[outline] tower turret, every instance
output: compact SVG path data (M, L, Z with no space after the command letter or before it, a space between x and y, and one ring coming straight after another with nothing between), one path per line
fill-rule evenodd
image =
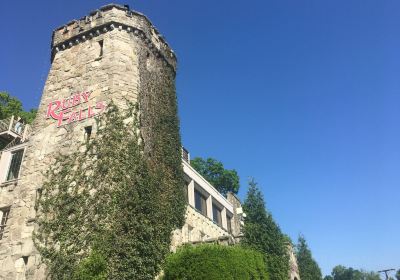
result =
M41 191L46 171L54 162L55 157L60 154L67 155L77 150L87 139L96 135L96 126L95 117L100 116L111 102L122 109L126 107L126 100L140 104L141 130L146 150L153 150L152 132L158 118L170 118L176 116L175 76L176 66L176 57L164 39L146 16L131 10L126 6L112 4L103 7L78 20L74 20L56 29L53 33L51 45L51 66L29 140L24 142L24 146L11 151L9 159L14 152L24 153L18 167L19 176L11 182L5 182L0 185L0 249L0 279L45 279L46 269L42 264L41 257L32 240L33 231L37 226L37 215L35 204ZM167 139L172 136L178 157L180 160L179 124L175 123L174 132L161 132L157 139Z

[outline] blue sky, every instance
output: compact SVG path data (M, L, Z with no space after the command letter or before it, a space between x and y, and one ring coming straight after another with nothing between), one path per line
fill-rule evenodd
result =
M227 168L236 168L241 177L241 198L245 196L248 178L253 176L262 188L267 202L267 206L286 233L296 240L298 233L304 234L325 275L337 264L372 270L387 268L400 268L400 222L400 128L400 32L399 1L344 0L328 1L315 0L191 1L176 0L162 1L125 1L126 4L148 16L174 49L179 59L177 85L182 137L185 145L194 156L213 157L223 161ZM74 18L78 18L109 2L97 0L85 1L77 0L43 1L3 1L0 10L1 23L0 62L0 89L19 97L27 108L37 106L49 68L51 31Z

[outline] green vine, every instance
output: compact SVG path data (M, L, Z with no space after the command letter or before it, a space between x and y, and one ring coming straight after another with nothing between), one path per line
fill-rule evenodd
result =
M41 194L37 201L38 217L38 229L34 235L34 241L48 268L50 279L153 279L159 272L169 250L172 230L183 225L185 206L183 172L181 164L181 149L174 82L168 71L158 69L156 74L142 68L142 76L148 84L140 94L139 105L129 104L128 109L122 111L115 104L110 104L107 111L98 120L96 137L85 145L85 151L58 156L53 166L48 170Z

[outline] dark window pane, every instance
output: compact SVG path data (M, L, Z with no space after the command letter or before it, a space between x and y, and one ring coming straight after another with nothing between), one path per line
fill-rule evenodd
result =
M100 49L99 57L100 59L103 55L103 50L104 42L105 41L101 40L97 43L99 43Z
M195 208L204 215L206 216L207 214L206 199L199 191L195 190Z
M19 150L12 153L12 156L10 165L7 177L7 181L12 180L18 178L21 164L23 154L24 150L22 149L23 150Z
M84 128L85 133L84 136L85 140L88 141L90 140L92 132L92 126L88 126Z
M229 233L232 233L232 218L229 216L227 216L227 225L228 229L227 227Z
M222 224L222 219L220 207L219 209L214 203L213 205L213 221L219 225L221 226Z
M0 209L0 210L2 213L2 217L0 225L0 241L3 237L5 229L9 214L10 210L10 208L3 208L5 209Z

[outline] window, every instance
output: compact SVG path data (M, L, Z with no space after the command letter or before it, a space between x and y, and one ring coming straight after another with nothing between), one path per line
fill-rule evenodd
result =
M105 41L102 40L98 41L100 48L100 52L99 57L100 59L103 55L103 50L104 42Z
M232 233L232 217L231 217L227 215L227 229L229 233Z
M3 237L7 221L9 216L10 208L11 207L7 207L7 208L0 209L1 220L0 227L0 241Z
M83 129L85 130L85 135L84 133L85 137L85 140L88 141L89 141L90 138L92 133L92 126L87 126Z
M19 150L12 152L11 157L11 161L9 169L7 176L7 181L11 180L16 179L18 178L24 150L22 149L20 150Z
M214 204L212 205L213 215L213 221L220 226L222 225L222 220L221 209Z
M195 190L195 208L201 213L206 216L207 214L207 207L206 200L205 196L200 193L199 191Z

